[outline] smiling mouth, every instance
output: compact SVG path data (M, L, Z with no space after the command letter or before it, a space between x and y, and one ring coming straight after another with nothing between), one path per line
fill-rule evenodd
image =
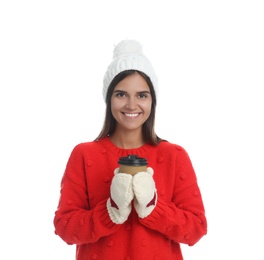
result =
M140 114L138 113L123 113L124 115L130 118L134 118L138 116Z

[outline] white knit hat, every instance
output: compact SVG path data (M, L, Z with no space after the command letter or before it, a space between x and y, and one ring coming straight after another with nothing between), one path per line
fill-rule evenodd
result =
M146 74L150 79L153 85L156 95L158 90L158 80L155 72L150 62L147 57L143 54L143 50L141 45L138 41L132 40L123 40L115 46L113 53L113 59L111 63L108 67L104 77L103 86L103 95L105 102L106 100L107 92L110 84L116 75L123 71L128 70L137 70L142 72Z

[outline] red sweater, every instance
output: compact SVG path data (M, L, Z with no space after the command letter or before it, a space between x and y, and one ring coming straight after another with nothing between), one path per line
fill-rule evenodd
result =
M135 149L121 149L115 146L107 137L102 140L78 144L73 150L68 161L61 185L61 194L58 207L54 219L55 233L63 239L67 244L76 244L76 260L83 260L93 259L108 260L150 260L154 259L169 260L179 260L183 259L179 243L193 245L207 233L207 224L202 199L193 167L188 155L182 147L165 141L156 146L146 145ZM138 218L136 211L133 209L127 221L123 224L114 224L109 217L106 205L107 200L110 195L110 187L114 169L118 167L118 158L130 154L136 154L140 157L147 158L148 165L154 169L154 177L158 196L158 200L155 208L150 215L143 219Z

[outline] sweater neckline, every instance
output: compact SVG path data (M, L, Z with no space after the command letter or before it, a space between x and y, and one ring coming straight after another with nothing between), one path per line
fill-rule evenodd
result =
M131 148L125 149L127 148L121 148L117 146L113 143L112 142L109 137L106 137L100 140L100 142L105 146L107 150L117 154L122 155L136 154L140 156L149 152L153 149L154 146L147 144L147 143L137 148Z

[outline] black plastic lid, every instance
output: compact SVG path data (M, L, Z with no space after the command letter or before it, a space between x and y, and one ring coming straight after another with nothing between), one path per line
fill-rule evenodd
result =
M123 165L140 166L144 166L148 164L147 160L145 158L141 158L136 155L131 154L126 157L120 157L118 163Z

